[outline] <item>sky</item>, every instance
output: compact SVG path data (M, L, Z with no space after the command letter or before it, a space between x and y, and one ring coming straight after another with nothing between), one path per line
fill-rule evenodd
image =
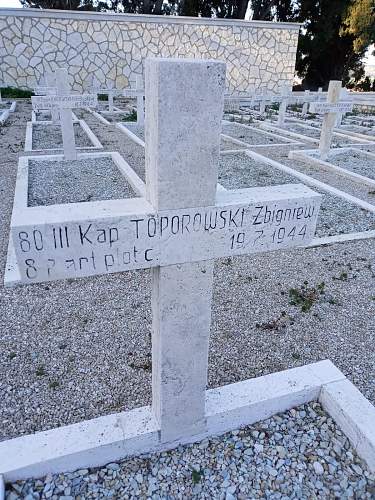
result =
M5 7L10 7L17 8L21 7L19 0L0 0L0 7L7 8ZM374 47L375 46L371 47L366 55L365 60L365 64L368 65L375 65L375 56L370 54L370 52L374 51Z

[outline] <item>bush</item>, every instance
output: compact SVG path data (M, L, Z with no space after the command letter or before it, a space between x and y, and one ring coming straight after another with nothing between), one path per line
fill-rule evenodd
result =
M17 88L11 87L0 88L1 92L1 96L4 98L29 98L34 95L34 92L30 90L25 90Z

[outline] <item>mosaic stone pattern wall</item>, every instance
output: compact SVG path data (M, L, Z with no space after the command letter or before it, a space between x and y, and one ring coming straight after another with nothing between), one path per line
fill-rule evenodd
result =
M44 11L42 15L34 11L25 15L22 10L10 9L0 10L0 81L13 86L31 88L39 82L45 72L52 71L57 67L68 67L72 86L76 91L88 87L93 75L105 86L113 84L119 88L127 87L143 69L143 60L149 56L167 56L217 58L227 62L227 84L230 91L245 91L260 87L274 92L280 87L293 81L298 32L298 27L282 24L270 27L263 23L229 21L217 23L206 20L192 21L174 18L172 22L156 16L120 16L89 14L63 13L59 11Z

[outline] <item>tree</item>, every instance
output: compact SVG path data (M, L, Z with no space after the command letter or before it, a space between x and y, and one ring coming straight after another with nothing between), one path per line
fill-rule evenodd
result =
M374 0L252 0L254 19L258 19L299 22L302 24L297 53L296 70L304 88L327 87L330 79L340 79L345 83L358 81L363 78L364 72L362 60L366 49L375 39L374 30Z
M355 37L353 45L356 52L360 53L365 50L375 41L375 4L374 0L356 0L351 2L347 10L342 31Z

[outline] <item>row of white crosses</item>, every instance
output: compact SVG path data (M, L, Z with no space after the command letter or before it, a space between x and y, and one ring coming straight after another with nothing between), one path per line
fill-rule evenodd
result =
M337 119L337 115L349 112L353 109L353 101L340 101L342 93L341 81L336 81L332 80L329 84L326 102L318 101L310 103L310 112L314 113L323 114L323 119L319 147L319 155L322 160L326 160L330 150L334 129Z
M13 220L12 234L23 284L148 268L152 270L152 409L160 427L159 442L180 441L187 437L204 433L206 429L205 405L214 259L228 256L243 255L306 245L314 235L321 197L306 186L296 184L229 191L217 190L220 137L224 98L225 64L216 60L150 59L146 61L146 121L145 125L146 197L75 204L65 207L33 207L33 220ZM66 110L65 101L59 100L60 111Z
M68 81L68 74L66 69L61 68L56 70L55 74L56 84L56 92L47 94L48 95L32 96L32 106L35 111L44 110L58 111L60 120L63 144L64 156L65 160L76 160L77 156L72 109L97 106L97 96L94 94L84 94L80 95L71 93Z
M144 126L145 122L145 93L143 79L142 75L137 74L136 77L136 84L135 88L128 88L123 90L123 96L129 98L136 98L137 104L137 125Z

